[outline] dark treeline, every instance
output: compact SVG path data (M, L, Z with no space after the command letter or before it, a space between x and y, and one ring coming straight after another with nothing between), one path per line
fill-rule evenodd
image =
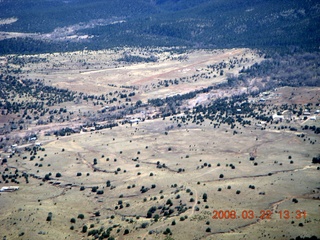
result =
M45 85L43 82L44 81L27 79L21 80L17 79L17 77L9 75L0 74L0 108L4 109L11 113L16 113L23 109L27 109L38 108L35 106L39 106L42 108L44 104L48 106L52 106L63 102L72 101L75 99L75 92L70 91L66 89L61 89L54 87ZM18 96L21 97L23 96L28 97L32 97L38 100L37 102L22 101L20 102L10 100Z
M295 87L300 86L320 86L320 53L318 52L309 53L308 51L304 53L289 54L282 56L275 54L272 55L272 59L268 59L259 63L257 63L250 67L241 71L238 80L244 81L249 78L261 78L265 80L270 88L280 86L291 86Z

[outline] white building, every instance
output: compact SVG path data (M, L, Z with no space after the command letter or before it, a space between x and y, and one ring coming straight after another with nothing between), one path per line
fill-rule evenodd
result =
M141 121L140 119L137 118L129 120L130 123L137 123Z
M274 114L274 115L272 116L273 120L277 121L275 120L282 120L285 118L281 115Z
M1 192L11 192L16 191L20 188L17 186L5 186L1 188L0 191Z
M316 121L316 116L313 116L308 119L315 121Z

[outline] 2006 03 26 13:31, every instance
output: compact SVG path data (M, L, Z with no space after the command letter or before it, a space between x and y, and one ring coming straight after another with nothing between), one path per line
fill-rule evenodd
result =
M253 219L257 218L262 219L271 219L272 215L274 214L273 211L269 210L260 210L259 214L257 216L253 210L242 210L240 215L236 210L214 210L213 213L212 219ZM275 213L278 214L278 215L280 219L305 219L307 215L306 211L304 210L288 211L290 210L280 210Z

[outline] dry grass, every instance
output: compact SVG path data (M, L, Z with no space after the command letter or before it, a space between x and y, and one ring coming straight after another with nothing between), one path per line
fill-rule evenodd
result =
M310 166L312 156L318 152L316 147L297 138L293 132L262 131L253 127L239 129L243 134L234 135L224 127L215 130L207 121L202 126L189 124L186 129L175 128L165 136L165 127L172 124L170 119L146 121L133 126L125 125L109 130L74 135L54 140L44 146L46 150L37 155L46 159L30 161L15 157L19 162L11 164L43 177L50 171L54 179L63 185L72 183L73 187L59 187L32 178L29 184L21 183L21 190L13 193L1 193L1 225L7 237L16 239L19 232L25 232L25 238L41 239L44 235L38 235L39 231L47 232L46 239L56 238L79 239L83 235L79 232L84 224L94 224L97 229L118 224L122 227L118 235L114 229L112 233L120 239L127 239L122 235L125 228L131 229L130 238L146 237L147 239L164 238L163 231L169 226L175 239L193 239L197 238L212 239L229 239L236 236L237 239L245 239L249 236L260 236L265 234L271 238L284 239L301 234L307 231L308 235L317 234L317 223L319 216L316 211L318 203L311 198L316 190L318 173L314 166ZM141 223L151 221L145 217L149 207L164 205L167 199L172 199L174 206L178 206L180 200L191 208L181 215L189 218L181 223L180 216L166 218L161 218L159 222L152 223L147 229L140 229ZM270 220L258 220L261 210L289 210L294 212L299 209L306 210L308 214L306 220L279 219L278 213L274 212ZM212 219L212 212L212 210L236 210L238 214L245 210L253 210L256 214L253 220L237 219L233 220L219 219ZM77 219L75 226L76 231L69 230L71 217L76 217L80 212L86 216L84 220ZM255 148L257 167L249 159L249 153ZM105 190L101 196L91 192L92 185ZM142 186L150 187L153 183L157 186L143 194L139 191ZM197 206L201 211L193 211L194 204L189 201L191 197L200 202ZM48 212L53 212L53 219L51 223L45 221ZM114 210L120 199L125 204L123 209ZM157 161L166 165L167 169L156 168ZM115 189L106 188L106 180L110 180ZM208 202L203 202L202 197L203 193L208 193ZM95 211L100 211L101 217L93 217ZM43 167L34 167L35 163L43 163ZM62 178L54 178L57 172L62 174ZM288 155L292 156L293 164L289 164ZM300 201L296 204L291 201L294 197ZM175 173L180 168L184 168L185 172ZM79 191L80 186L86 186L85 191ZM211 233L205 233L207 227L211 227ZM151 235L145 234L150 230L156 231ZM97 165L93 165L93 158L97 158ZM237 168L233 169L225 164L232 164ZM190 189L194 195L187 193L185 189ZM212 167L199 167L205 163ZM255 189L249 189L248 185L255 185ZM124 219L134 219L132 224ZM224 174L224 179L219 178L220 173ZM76 177L77 172L81 172L82 176ZM171 226L173 219L178 224ZM133 216L140 215L139 221ZM299 227L298 223L303 223L304 227ZM128 189L133 183L136 187ZM120 167L118 174L113 173ZM110 219L111 215L115 215L115 219ZM127 202L131 207L124 207ZM318 140L319 136L311 136ZM170 187L176 183L178 187ZM179 193L180 199L175 198ZM258 194L265 191L265 195ZM241 193L235 194L238 189ZM205 225L208 220L210 225Z
M277 130L280 124L271 124L264 130L255 127L256 120L252 120L252 126L235 128L239 134L233 135L233 131L227 124L215 129L207 120L198 125L190 122L180 128L173 119L167 118L146 121L93 132L83 132L64 137L39 136L45 151L39 151L32 162L28 151L16 154L8 160L8 166L0 165L0 171L14 172L14 167L40 177L40 179L29 177L28 185L21 177L19 191L0 194L0 237L10 239L87 239L87 233L81 233L82 226L94 224L90 230L111 227L119 224L110 234L118 239L165 239L164 230L170 228L174 239L288 239L299 236L319 235L319 202L313 198L319 198L318 181L319 172L311 162L312 157L319 154L319 136L307 130L308 137L317 142L313 144L296 136L297 132L286 130ZM205 71L206 66L236 57L252 58L246 65L262 60L247 49L237 49L212 52L190 52L188 61L178 62L178 54L169 55L170 49L158 55L161 63L135 64L116 67L116 60L124 53L112 51L84 52L46 55L49 63L31 64L24 69L25 76L43 79L52 85L95 94L118 90L123 85L140 87L135 98L143 100L186 92L226 80L224 76L153 89L149 87L160 80L178 78ZM282 88L271 93L267 105L319 102L319 91L307 88ZM164 206L169 198L173 203L173 208L183 203L189 209L177 216L177 208L170 217L164 217L158 208L155 214L162 215L157 223L146 217L151 206ZM212 219L214 210L235 210L240 217L243 210L252 210L256 213L253 219ZM306 219L279 219L279 211L287 209L291 212L304 209L307 213ZM99 108L83 103L74 106L70 103L67 107L73 111L95 111ZM258 220L262 210L273 210L270 220ZM207 99L208 95L203 94L187 103L192 106ZM217 92L211 93L212 99L233 93ZM105 192L100 195L90 190L96 185ZM42 181L43 176L50 173L52 180ZM53 214L52 221L45 221L49 212ZM144 186L150 188L145 194L139 190ZM301 121L289 123L300 128ZM207 203L202 200L204 192L208 195ZM256 157L253 162L248 159L253 152ZM82 58L91 65L81 66ZM86 217L82 220L76 217L81 213ZM141 223L148 223L148 228L141 228ZM49 127L54 130L60 124L54 124ZM123 235L125 229L130 229L129 235ZM76 218L75 224L70 223L70 218ZM123 208L119 209L119 201L123 201ZM105 185L109 179L112 189ZM238 71L243 65L229 71ZM256 189L250 189L248 185L254 185ZM62 177L56 177L56 173L61 173ZM135 54L142 54L137 48ZM177 225L170 225L174 219ZM209 226L212 232L205 232ZM106 85L115 83L116 87ZM292 202L295 197L299 203ZM100 216L94 216L99 210ZM75 230L69 230L72 224ZM156 167L163 164L167 167ZM80 191L81 185L86 188ZM188 218L181 221L182 216Z

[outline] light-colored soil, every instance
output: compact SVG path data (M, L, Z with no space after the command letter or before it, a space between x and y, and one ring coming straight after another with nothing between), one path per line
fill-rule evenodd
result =
M105 94L111 91L122 91L121 86L133 86L139 88L138 93L138 98L144 102L151 98L160 97L164 97L180 93L180 94L207 87L215 83L219 83L225 81L228 74L236 74L240 69L262 60L254 52L248 49L238 49L207 51L202 50L185 53L175 53L170 49L158 50L155 54L159 61L155 63L133 63L129 64L115 61L124 55L129 50L123 49L124 50L89 51L55 54L39 55L39 57L48 59L48 62L28 65L24 69L26 77L41 79L45 79L46 83L54 86L91 94ZM241 58L248 59L242 63L237 65L232 69L224 69L224 75L220 76L218 72L213 72L210 78L205 78L197 77L196 81L191 79L166 87L156 87L159 81L179 79L185 77L191 77L195 75L207 74L209 70L207 66L221 63L236 59L240 60ZM143 55L143 50L139 49L133 49L132 55ZM184 60L177 60L185 56L189 56Z

